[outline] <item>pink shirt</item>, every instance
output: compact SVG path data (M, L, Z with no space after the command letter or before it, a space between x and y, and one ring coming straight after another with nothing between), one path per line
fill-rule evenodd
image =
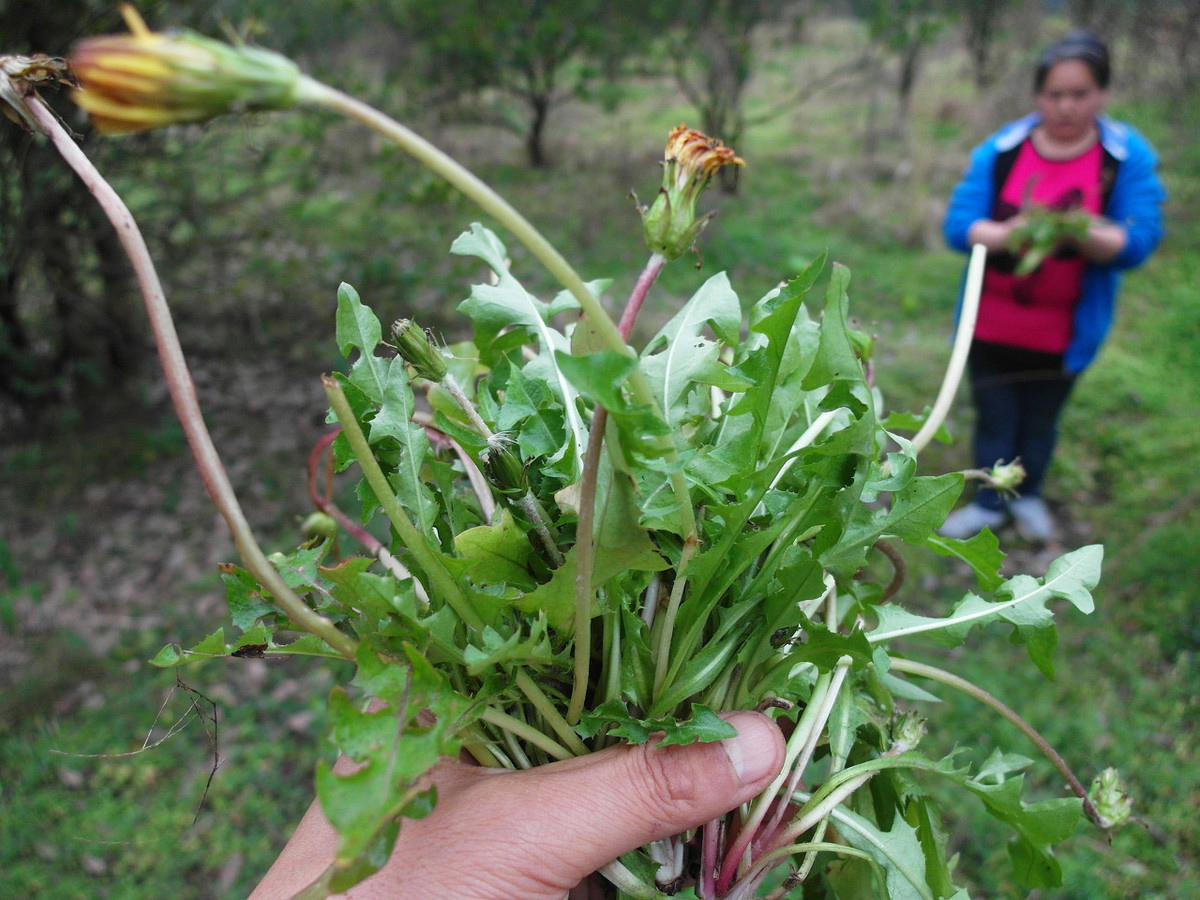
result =
M978 340L1050 353L1064 353L1071 340L1074 308L1080 297L1086 261L1077 250L1067 249L1047 257L1033 274L1022 278L990 266L986 269L975 336ZM1100 186L1103 151L1098 142L1079 156L1068 160L1047 160L1038 153L1030 139L1026 139L1000 192L993 217L1000 222L1016 215L1027 202L1062 210L1083 208L1097 215L1101 210Z

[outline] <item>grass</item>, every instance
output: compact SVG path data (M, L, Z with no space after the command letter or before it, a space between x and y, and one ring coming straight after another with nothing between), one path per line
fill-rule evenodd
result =
M1200 554L1198 439L1191 411L1200 408L1200 362L1195 352L1200 224L1192 211L1200 191L1200 158L1167 104L1126 101L1115 111L1133 120L1163 148L1171 197L1169 242L1145 269L1128 277L1118 331L1072 398L1050 496L1108 551L1095 615L1063 614L1056 680L1044 681L997 632L973 642L954 667L1020 709L1087 776L1110 764L1123 770L1147 824L1119 831L1110 842L1087 828L1061 852L1066 898L1175 898L1200 894L1197 726ZM216 625L171 613L153 628L133 630L115 652L96 659L84 635L59 634L39 644L39 662L4 699L0 728L0 878L13 894L65 900L81 897L242 897L269 863L310 797L310 768L319 753L323 696L337 674L300 662L232 660L184 672L189 684L219 704L222 765L205 794L214 751L201 719L147 751L121 757L187 711L193 696L142 663L165 642L210 630ZM455 336L454 309L477 270L445 253L450 242L477 214L405 160L354 141L329 123L270 116L175 134L165 160L141 159L115 177L134 191L142 219L161 224L186 200L209 212L189 252L165 246L186 343L217 353L243 325L256 338L240 351L332 359L332 299L338 280L351 281L384 318L419 313L425 323ZM707 195L704 203L720 212L703 237L698 270L681 263L669 270L646 315L646 331L704 278L724 269L748 303L822 251L852 268L851 312L879 334L879 383L892 409L919 409L933 399L944 363L962 259L937 246L934 215L982 122L937 114L937 97L962 95L959 70L942 60L916 98L911 175L887 174L855 154L865 100L849 87L812 101L796 115L755 126L738 149L749 162L737 196ZM689 114L677 96L643 90L610 116L577 104L552 121L558 166L547 174L522 168L515 138L456 129L449 138L590 277L614 277L607 303L619 307L645 257L629 190L648 201L658 186L657 149L667 128ZM958 809L953 834L961 878L978 897L1023 897L1009 877L1001 836L981 810ZM935 741L987 750L998 742L1021 751L1019 739L967 701L952 697L931 713ZM904 601L920 609L941 609L961 586L942 560L918 559ZM13 597L36 596L51 573L30 574L0 540L0 624L14 631ZM173 427L155 421L119 436L128 449L114 458L135 467L181 450ZM49 445L6 458L5 474L30 480L72 468L73 452ZM929 448L924 464L931 472L965 465L969 412L960 406L950 423L959 443ZM510 247L519 276L544 296L551 289L516 247ZM1029 778L1033 797L1060 796L1061 788L1040 763ZM782 48L771 83L812 56ZM67 530L86 507L46 509ZM306 141L345 149L346 159L321 158ZM46 500L33 484L23 495L33 508Z
M218 682L203 670L184 674L186 681L199 686L190 690L176 685L173 674L148 671L140 661L152 648L144 644L136 657L64 668L73 675L69 684L50 684L51 690L6 700L21 706L18 726L5 729L0 743L0 772L6 773L0 798L7 812L0 820L0 856L11 895L70 900L81 898L209 898L245 896L262 875L264 862L276 852L311 799L310 772L320 751L324 693L334 675L286 663L259 666L255 673L225 671ZM59 648L64 659L86 648Z

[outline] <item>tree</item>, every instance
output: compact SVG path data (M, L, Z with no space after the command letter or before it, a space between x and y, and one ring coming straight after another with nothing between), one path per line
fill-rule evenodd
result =
M761 0L755 3L736 0L703 0L681 4L667 0L660 4L647 4L656 8L655 14L666 26L666 46L672 72L679 87L701 115L701 130L736 147L746 128L744 94L754 72L754 35L759 26L771 21L779 22L788 14L797 18L799 5L791 0ZM719 176L722 186L731 191L736 183L736 169L721 171Z
M969 0L959 5L963 38L969 57L973 82L978 90L985 90L995 82L1000 71L995 58L995 52L1007 18L1015 9L1020 13L1020 4L1015 4L1009 0Z
M860 0L853 4L859 16L865 20L871 40L884 50L898 58L898 72L895 80L897 100L897 127L901 133L906 132L911 100L925 52L937 39L948 21L947 10L939 0Z
M6 413L31 422L48 401L119 377L133 368L137 357L136 299L125 258L116 237L82 183L63 167L57 153L46 143L6 121L0 127L0 401ZM5 3L0 6L0 32L6 39L5 52L63 54L84 28L97 24L115 27L117 17L103 4L82 0L66 0L53 4ZM68 104L48 93L45 98L73 121Z
M492 0L486 4L466 0L397 0L388 9L394 26L412 38L419 47L427 80L435 87L435 102L456 99L464 90L477 95L490 88L518 101L524 108L523 120L517 123L500 117L501 123L522 133L529 164L540 168L550 163L544 140L547 124L552 109L578 92L591 79L613 68L652 34L650 29L642 29L641 4L619 0Z

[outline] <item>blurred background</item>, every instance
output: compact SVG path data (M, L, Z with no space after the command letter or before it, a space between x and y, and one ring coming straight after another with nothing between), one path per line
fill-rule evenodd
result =
M312 75L378 105L465 162L522 210L588 278L613 279L606 303L618 310L646 258L632 192L653 198L667 130L683 121L727 141L748 163L700 202L719 213L701 238L698 258L671 266L648 302L643 338L707 277L724 269L747 305L825 250L852 270L851 313L877 336L877 381L891 409L919 411L933 400L946 362L963 259L943 247L940 216L973 144L1029 107L1038 49L1073 27L1090 27L1109 42L1114 56L1113 114L1136 125L1159 149L1169 196L1165 245L1125 282L1117 329L1070 404L1047 498L1067 528L1063 549L1102 541L1107 557L1095 615L1060 611L1056 680L1047 682L996 630L958 650L953 667L1019 709L1087 779L1110 764L1128 776L1141 820L1110 839L1086 827L1061 851L1066 898L1180 898L1200 895L1197 647L1200 643L1200 434L1194 420L1200 405L1200 0L930 0L707 0L683 4L661 0L307 0L178 0L137 4L152 29L183 26L285 52ZM231 898L244 896L267 868L311 797L311 765L329 752L323 737L323 699L349 670L317 660L222 659L168 673L146 663L167 642L192 643L226 621L219 563L236 560L230 539L198 480L163 386L132 274L99 208L49 145L6 122L0 133L0 895L48 898ZM316 112L244 116L139 136L99 139L64 95L46 95L135 212L157 260L207 418L245 509L266 548L294 545L308 507L304 461L326 426L319 376L339 365L332 323L338 283L352 283L385 322L408 315L450 341L466 335L455 310L481 272L447 248L480 214L437 179L352 124ZM0 0L0 53L65 55L79 37L124 29L113 3L94 0ZM1009 876L1003 837L980 809L955 805L950 839L972 897L1025 897ZM998 744L1032 756L1033 748L967 702L948 697L931 715L931 741L985 755ZM925 613L946 609L972 582L943 559L913 554L902 604ZM948 422L956 442L929 448L921 464L928 473L968 466L969 408L963 402ZM544 298L557 290L519 247L511 246L514 273ZM1045 568L1047 554L1003 533L1013 572ZM1052 769L1038 762L1027 776L1032 798L1062 796Z

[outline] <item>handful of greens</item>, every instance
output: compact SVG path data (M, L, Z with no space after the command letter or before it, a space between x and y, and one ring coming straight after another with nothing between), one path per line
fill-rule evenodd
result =
M1020 259L1014 271L1016 275L1023 277L1034 273L1045 259L1067 243L1080 244L1086 237L1092 217L1083 209L1058 210L1032 203L1023 210L1024 221L1011 232L1006 243L1008 249L1017 254Z
M788 780L718 825L722 839L679 835L703 848L687 867L663 865L660 847L629 855L605 871L626 896L659 897L660 888L694 883L699 897L751 897L770 870L790 859L805 874L818 856L839 857L846 879L858 868L893 897L954 895L935 804L912 776L920 771L957 783L1016 829L1015 851L1030 885L1056 884L1059 869L1049 848L1070 834L1079 813L1078 799L1022 804L1020 762L998 754L980 774L917 751L921 729L903 703L930 697L904 675L954 679L909 658L918 637L954 647L977 625L1005 622L1044 672L1052 669L1053 599L1090 611L1102 551L1090 546L1059 559L1044 578L997 576L1001 555L990 533L961 543L934 534L963 489L963 475L919 476L910 443L890 428L847 326L847 270L835 265L819 300L822 259L754 304L743 321L739 300L723 274L709 279L638 355L591 349L592 334L569 295L538 301L507 271L505 247L478 224L456 241L452 252L481 258L496 282L476 285L461 308L474 324L474 341L440 351L428 345L394 355L377 317L347 284L338 291L337 342L352 366L326 383L341 432L332 446L337 469L360 467L361 522L383 515L391 525L386 570L369 558L332 559L328 540L274 560L290 585L358 643L356 678L331 696L332 736L342 752L365 765L351 777L318 772L320 801L341 835L339 866L328 885L339 890L369 873L394 839L398 822L428 804L414 785L438 758L465 748L484 765L525 767L584 753L617 741L683 743L731 736L720 711L759 707L790 723ZM895 542L931 548L971 564L984 594L969 594L943 619L915 615L886 598L893 575L876 576ZM225 575L237 638L216 633L189 652L167 647L156 661L168 665L254 645L273 653L332 653L311 637L279 644L274 633L290 626L253 579L237 569ZM652 403L636 401L635 377L650 385ZM795 809L782 819L773 814L781 797Z

